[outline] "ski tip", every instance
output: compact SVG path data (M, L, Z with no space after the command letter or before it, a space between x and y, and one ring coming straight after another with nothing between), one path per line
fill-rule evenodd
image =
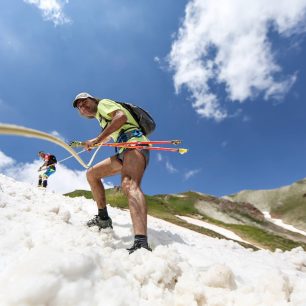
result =
M178 148L178 152L181 154L184 154L188 152L188 149L181 148L179 150Z

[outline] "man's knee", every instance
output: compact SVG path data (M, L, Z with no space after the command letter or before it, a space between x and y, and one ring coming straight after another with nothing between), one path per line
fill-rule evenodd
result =
M132 194L137 191L137 190L141 188L136 184L136 182L131 179L131 178L127 176L123 178L122 181L121 185L123 193L128 196L128 195Z
M88 182L90 182L100 180L111 175L113 175L111 168L107 165L101 165L97 167L95 166L92 167L87 170L86 175Z
M93 168L89 168L86 173L87 181L89 182L93 180L95 180L95 176Z

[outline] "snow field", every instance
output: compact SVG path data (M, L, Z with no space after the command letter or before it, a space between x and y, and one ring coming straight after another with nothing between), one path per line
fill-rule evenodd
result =
M130 255L125 249L132 244L133 237L129 212L109 207L109 213L113 220L114 230L99 231L95 228L87 228L84 223L96 213L96 207L94 201L83 198L73 199L45 191L0 175L0 306L66 306L90 306L155 305L176 306L197 305L220 306L228 305L255 306L263 305L276 306L289 305L306 306L306 254L300 247L289 252L260 250L256 252L242 247L233 241L210 238L161 220L150 217L148 221L149 228L148 237L154 252L140 250Z

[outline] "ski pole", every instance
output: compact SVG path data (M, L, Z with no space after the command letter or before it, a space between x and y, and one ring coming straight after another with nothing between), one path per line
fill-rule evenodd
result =
M147 150L154 151L152 150L160 151L177 152L181 154L184 154L188 152L188 149L182 148L175 148L157 147L145 145L115 145L117 146L110 145L110 147L124 148L127 149L134 149ZM103 144L99 146L109 146L109 144Z
M114 143L106 144L108 143L102 144L98 144L96 145L100 147L103 146L110 147L114 147L130 149L136 149L153 150L164 151L173 152L177 152L181 154L184 154L188 152L188 149L182 148L171 148L159 147L149 146L148 142L126 142L122 143ZM82 146L86 143L83 142L75 141L69 144L73 147L77 146Z
M94 153L92 157L87 165L89 167L92 163L100 148L99 146ZM64 161L68 159L74 157L72 156L68 156L68 157L63 159L58 162L59 163ZM84 149L85 150L83 150L79 152L77 152L77 156L78 155L82 153L88 151Z
M165 144L172 144L177 145L182 143L182 141L180 140L168 140L164 141L132 141L128 142L112 143L107 144L107 145L108 146L112 146L131 145L146 145ZM77 141L72 141L69 145L72 147L77 147L84 146L85 144L85 142ZM94 146L101 146L106 145L106 142L104 145L103 143L101 144L99 143Z
M164 151L173 152L177 152L181 154L184 154L188 152L188 149L184 148L169 148L163 147L145 146L122 146L122 148L136 149L149 150Z
M122 145L128 144L145 145L166 144L170 144L177 145L182 143L182 141L180 140L165 140L163 141L133 141L127 142L113 143L116 144L124 144Z

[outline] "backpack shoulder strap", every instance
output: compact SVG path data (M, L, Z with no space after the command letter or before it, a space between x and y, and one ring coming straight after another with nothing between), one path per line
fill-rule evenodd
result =
M137 126L134 124L128 121L124 124L127 125L131 126L124 129L123 130L127 131L137 128L135 129L139 129L140 127L139 123L131 112L130 105L129 107L130 103L123 102L117 101L113 101L115 102L122 106L125 110L129 112L129 113L136 122L137 122L138 126Z
M99 121L101 125L103 119L106 123L106 125L101 129L105 129L112 120L108 119L104 117L99 113ZM127 121L124 125L130 125L130 127L123 128L120 132L125 131L127 131L132 129L139 128L132 123ZM119 104L130 113L129 109L126 106L125 108L125 103L112 100L116 103Z

